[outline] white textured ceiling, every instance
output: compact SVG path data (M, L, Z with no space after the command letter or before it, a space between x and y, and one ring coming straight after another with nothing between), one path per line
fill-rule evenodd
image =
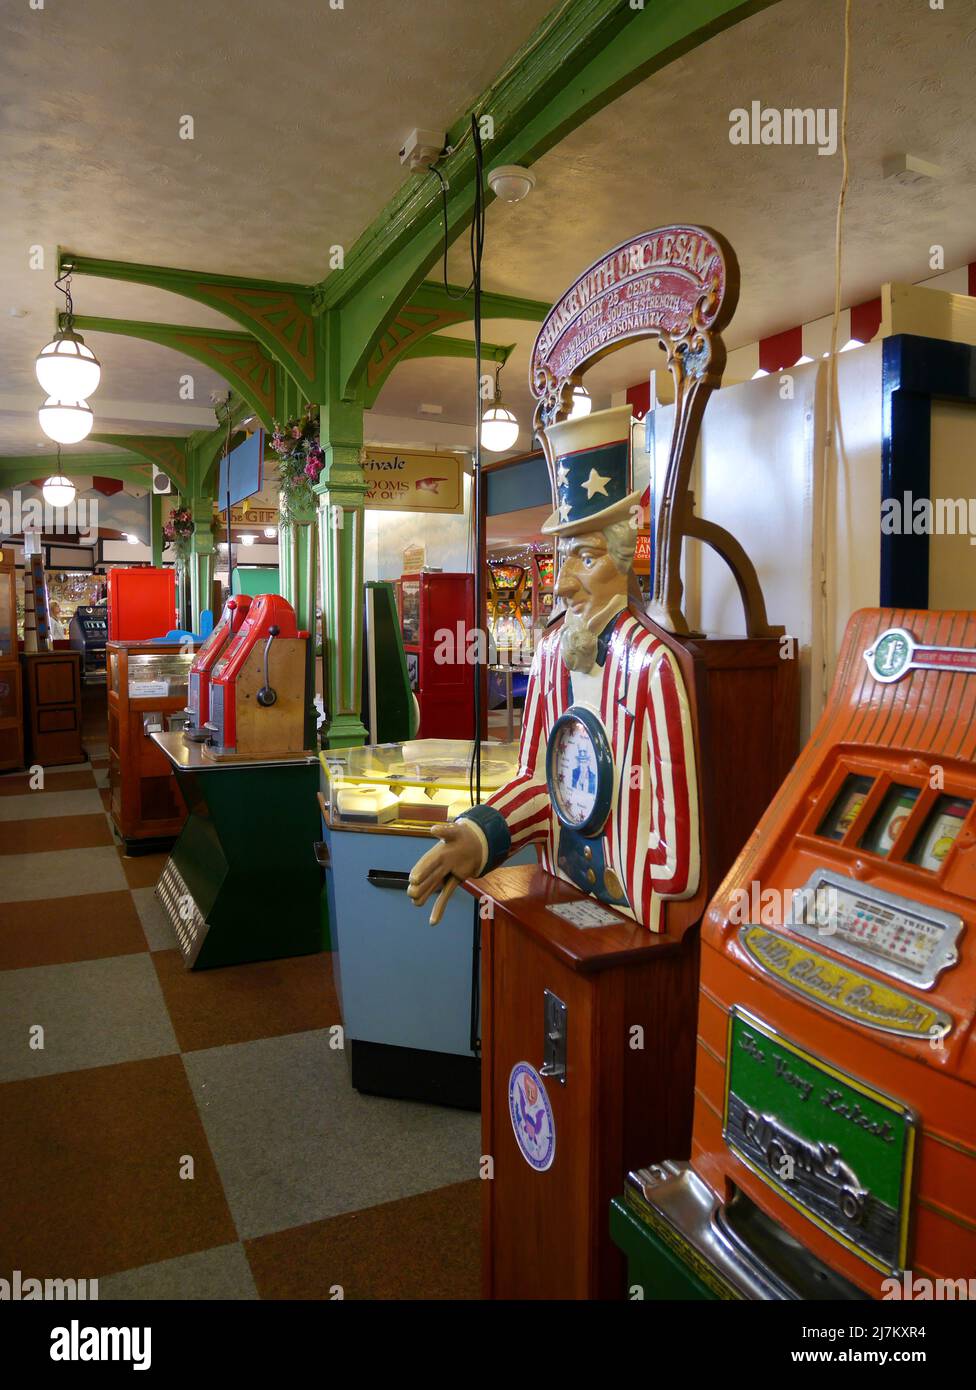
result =
M0 453L19 453L41 437L34 412L33 358L52 330L59 299L52 287L57 245L91 256L311 283L325 275L332 244L349 246L407 178L397 156L404 137L416 126L443 132L474 99L551 9L553 0L349 0L338 10L326 0L48 0L41 10L7 0L0 27ZM106 367L93 409L106 400L179 405L173 383L183 370L199 376L205 405L211 377L188 359L136 341L85 334ZM79 277L74 286L77 313L225 327L236 325L180 297L135 286ZM173 424L145 412L146 430L172 433ZM32 246L44 247L46 270L27 269ZM194 140L179 139L180 119L194 119ZM28 309L27 318L10 318L9 308ZM186 430L200 425L189 405Z
M30 414L7 408L35 393L32 359L51 329L56 301L50 273L26 270L28 246L42 244L52 266L57 243L90 255L306 281L322 276L331 243L350 244L404 180L396 149L412 125L445 128L503 65L550 7L550 0L349 0L340 12L323 0L125 0L49 0L42 12L6 5L0 67L0 193L0 452L21 452L39 434ZM489 208L485 287L550 301L608 247L654 224L685 219L714 225L736 246L743 274L740 306L727 335L731 347L829 312L833 291L833 227L841 161L806 147L731 146L729 110L756 101L775 107L836 106L840 100L843 0L783 0L676 61L585 123L534 165L538 185L526 203ZM945 11L931 11L926 0L855 0L844 303L874 296L882 280L924 278L931 244L943 245L947 269L976 257L976 154L971 135L976 3L950 0ZM174 432L174 382L187 369L205 383L187 413L205 408L209 375L179 356L140 342L89 335L106 368L93 407L123 405L151 432ZM430 358L397 368L376 405L383 415L414 417L422 401L443 405L442 421L471 419L471 364ZM78 312L224 326L228 321L175 295L80 277L75 286ZM532 413L525 378L534 325L488 321L486 339L518 345L503 376L505 397L526 423ZM646 374L651 347L607 358L587 379L597 401ZM904 150L944 166L945 178L917 191L882 182L883 157ZM466 237L451 254L451 278L467 284ZM193 114L196 140L178 140L178 120ZM8 318L11 305L30 309L26 319Z
M487 211L486 288L551 301L608 248L653 226L681 220L709 225L723 232L736 249L741 269L741 300L725 338L731 348L830 313L833 305L835 216L842 156L820 156L814 147L731 145L729 112L754 101L777 108L840 106L844 0L781 0L778 4L732 27L661 71L588 120L535 164L536 190L517 206L494 202ZM849 126L850 180L846 206L843 293L845 306L876 296L883 281L928 278L930 246L944 246L946 270L976 258L976 153L973 82L976 59L976 2L948 0L944 11L930 10L927 0L854 0ZM884 157L907 151L945 168L945 178L913 190L882 181ZM641 366L632 351L605 359L587 378L595 393L641 380L654 362L657 350L648 345ZM520 347L505 370L502 387L522 420L531 416L526 377L533 334L523 326ZM449 260L451 279L468 283L467 247L458 242ZM445 416L466 407L467 396L448 385ZM377 406L388 409L401 387L395 374ZM496 337L495 324L487 324L485 336L504 343L516 335Z

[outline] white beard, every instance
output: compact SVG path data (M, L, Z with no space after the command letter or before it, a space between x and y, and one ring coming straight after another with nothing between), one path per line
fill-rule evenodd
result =
M567 608L560 636L560 650L563 659L570 670L585 673L591 671L596 661L598 648L598 636L591 631L582 618Z

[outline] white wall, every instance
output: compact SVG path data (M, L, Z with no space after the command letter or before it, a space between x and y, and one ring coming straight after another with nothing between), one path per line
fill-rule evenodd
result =
M471 506L472 478L466 472L463 477L464 511L460 514L365 510L364 571L366 580L388 580L399 578L402 573L402 552L407 546L425 544L427 565L448 572L473 572L473 548L471 542Z

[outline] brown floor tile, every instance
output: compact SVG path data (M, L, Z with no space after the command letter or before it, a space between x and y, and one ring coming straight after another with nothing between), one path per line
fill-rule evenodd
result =
M480 1180L475 1180L243 1242L260 1296L266 1299L330 1299L332 1286L341 1285L346 1299L376 1300L397 1299L476 1299L480 1297Z
M160 878L168 856L167 852L126 856L122 846L117 846L121 864L130 888L154 887Z
M113 838L103 814L96 814L25 820L20 822L5 822L0 840L0 854L8 855L91 848L113 845Z
M111 812L111 788L100 788L99 793L106 812Z
M59 791L87 790L95 787L95 780L92 772L86 769L81 771L45 771L44 790ZM31 791L29 774L25 772L0 777L0 795L22 795Z
M147 950L146 940L130 891L120 891L4 904L0 921L0 970L5 970L97 959Z
M0 1171L4 1172L3 1222L0 1228L0 1270L20 1269L36 1277L95 1277L236 1241L236 1233L208 1143L179 1057L164 1057L0 1085ZM179 1178L183 1155L193 1156L196 1171L192 1181Z
M325 953L196 972L186 970L177 949L153 952L153 958L181 1052L190 1051L323 1028L342 1021L333 981L331 954Z

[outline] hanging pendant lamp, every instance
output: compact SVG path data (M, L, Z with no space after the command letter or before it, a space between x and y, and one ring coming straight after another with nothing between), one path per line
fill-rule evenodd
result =
M73 302L70 289L71 271L71 266L55 281L55 286L65 297L65 310L59 317L59 328L53 339L42 348L35 361L35 370L38 381L49 397L65 402L83 402L96 390L100 382L101 366L94 353L74 329Z
M516 416L501 404L500 367L496 371L494 399L483 414L481 424L481 446L491 452L504 452L515 446L519 433L519 423Z

